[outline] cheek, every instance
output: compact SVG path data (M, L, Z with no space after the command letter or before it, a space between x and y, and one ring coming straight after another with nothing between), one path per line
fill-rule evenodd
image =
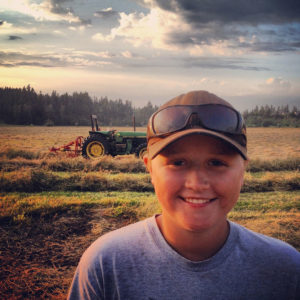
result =
M175 175L171 172L163 171L165 170L160 170L160 172L152 172L151 179L151 181L155 189L155 192L160 202L163 201L168 198L173 194L177 194L175 193L180 189L181 185L182 177L175 174Z
M231 172L221 177L216 178L214 187L217 193L224 196L228 202L236 202L240 193L240 190L242 186L243 182L243 172L238 171L236 172Z

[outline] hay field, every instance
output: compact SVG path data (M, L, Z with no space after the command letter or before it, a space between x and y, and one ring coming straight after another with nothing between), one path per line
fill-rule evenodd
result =
M67 143L73 140L78 136L87 137L90 127L50 127L28 126L0 126L0 152L9 148L39 152L46 152L53 146L59 146ZM248 147L249 157L252 159L260 159L265 160L282 159L290 157L300 157L300 128L248 128ZM133 129L130 127L116 127L113 129L128 131ZM103 126L101 130L110 130L112 127ZM139 128L138 126L137 131L146 131L146 128Z
M149 176L145 171L142 161L132 155L112 157L107 156L95 161L87 160L81 157L73 158L63 156L44 155L53 146L59 146L73 140L80 135L87 137L90 127L68 127L0 126L0 293L0 299L65 299L77 264L82 253L96 238L109 231L160 212L160 208L154 194ZM245 183L238 203L229 215L230 219L255 231L278 238L289 243L300 250L300 128L248 128L250 166L245 177ZM132 128L115 128L126 131ZM138 128L140 132L146 128ZM110 129L104 126L103 130Z
M21 150L27 150L35 152L46 152L53 146L59 146L67 143L71 141L76 139L77 136L87 137L91 128L82 126L74 127L76 126L58 126L54 127L36 126L0 126L0 152L8 148L11 148ZM103 126L100 130L109 130L114 129L126 131L133 130L131 127L111 127ZM135 131L146 131L146 128L137 127Z

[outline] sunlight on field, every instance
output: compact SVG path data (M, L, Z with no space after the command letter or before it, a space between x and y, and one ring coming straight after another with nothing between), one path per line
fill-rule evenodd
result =
M280 158L295 157L300 157L300 128L247 128L248 138L248 145L249 157L252 159L256 159L258 158L264 160Z
M3 280L0 280L0 299L23 299L26 294L28 299L65 299L77 264L84 250L97 238L105 233L161 212L161 209L154 193L150 178L141 160L131 155L126 155L114 157L106 156L96 160L87 160L82 157L70 158L65 155L45 155L52 146L60 146L73 140L78 136L88 137L90 127L70 127L0 126L0 133L0 250L0 262ZM300 218L300 175L299 171L300 153L300 128L248 128L249 155L252 159L248 167L242 192L239 201L229 215L229 219L257 232L278 238L289 243L300 250L299 222ZM124 131L129 131L133 128L115 128ZM112 128L102 127L106 131ZM140 132L146 128L138 128Z
M47 151L53 146L60 146L68 143L71 141L75 140L77 136L83 136L84 138L88 136L91 129L90 127L85 127L77 126L79 127L69 126L50 127L40 126L0 126L0 151L3 151L5 149L10 148L34 151L38 151L42 152ZM131 127L115 127L114 129L126 131L133 130ZM100 129L105 130L111 130L111 127L104 126ZM147 129L137 127L135 131L144 131Z
M28 126L2 126L0 129L0 151L10 148L42 152L46 152L53 146L59 146L67 143L73 140L78 136L88 137L90 127L50 127ZM300 128L248 128L248 147L249 157L252 159L260 159L265 160L278 158L283 159L289 157L300 157ZM131 131L132 127L115 127L114 129L126 131ZM110 127L103 126L101 130L110 130ZM137 128L136 131L146 131L146 128Z

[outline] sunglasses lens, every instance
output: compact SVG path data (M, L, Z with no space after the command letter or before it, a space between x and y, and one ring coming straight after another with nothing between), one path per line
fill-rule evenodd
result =
M231 133L237 133L239 122L238 114L233 110L227 107L223 106L216 105L214 106L204 106L198 109L198 115L202 123L206 128L219 131Z
M153 127L154 131L157 135L162 134L168 133L176 131L185 127L187 121L190 115L191 111L190 107L185 107L183 106L179 107L173 106L175 107L169 107L165 109L160 111L159 113L154 116L153 123Z
M233 110L227 107L219 105L202 105L200 106L177 106L169 107L160 111L154 116L152 126L154 131L156 135L159 135L173 132L184 128L187 124L192 113L197 113L198 117L199 125L202 127L213 130L230 133L239 133L240 128L239 127L240 120L238 114Z

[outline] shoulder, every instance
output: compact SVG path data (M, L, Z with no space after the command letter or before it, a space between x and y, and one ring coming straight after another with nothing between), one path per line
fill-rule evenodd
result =
M114 282L115 276L119 276L119 272L127 272L136 263L139 265L138 259L142 259L140 254L145 252L153 246L152 238L155 220L154 217L121 228L110 232L97 239L83 254L77 267L70 291L69 299L106 299L105 294L115 291L116 287Z
M253 258L257 263L273 263L277 265L283 265L289 268L297 268L300 272L300 254L295 248L283 241L258 233L252 231L238 224L231 222L231 226L234 230L238 232L237 237L237 244L243 252L246 252L248 256Z
M142 247L147 247L146 244L147 240L149 240L149 231L151 231L151 228L154 218L149 218L142 221L137 222L118 229L110 232L100 237L94 242L90 246L84 253L80 261L84 261L84 264L88 264L95 260L97 261L108 258L112 259L116 256L125 255L130 252L136 251Z

